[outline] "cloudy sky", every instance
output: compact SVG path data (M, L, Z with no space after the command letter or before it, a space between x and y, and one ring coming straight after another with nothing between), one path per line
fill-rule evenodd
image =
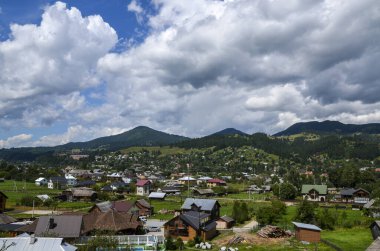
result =
M22 0L14 1L0 0L0 147L56 145L74 141L83 141L107 135L115 134L143 125L170 133L194 137L203 136L228 127L233 127L249 133L258 132L275 133L299 121L320 120L337 120L348 123L380 122L380 4L378 0L195 0L189 1L167 0L99 0L95 1L77 0L62 2L43 0Z

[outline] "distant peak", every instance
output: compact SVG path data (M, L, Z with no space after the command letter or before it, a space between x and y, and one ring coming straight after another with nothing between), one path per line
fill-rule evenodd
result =
M245 136L243 135L247 135L247 134L241 131L234 128L228 128L224 129L213 134L212 134L213 136L218 135L236 135L234 134Z

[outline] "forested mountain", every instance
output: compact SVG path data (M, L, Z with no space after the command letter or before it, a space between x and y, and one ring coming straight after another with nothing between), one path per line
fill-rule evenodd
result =
M247 134L241 131L234 128L227 128L225 129L220 131L212 134L208 136L228 135L239 135L244 136L249 134Z
M87 142L83 142L69 143L58 147L58 148L69 149L92 149L99 148L111 150L117 150L125 148L132 146L154 146L167 145L178 142L183 141L189 139L182 136L174 135L162 132L143 126L139 126L129 131L116 135L98 138Z
M321 122L315 121L305 122L297 123L291 126L285 130L274 134L274 136L286 136L298 134L303 133L330 134L352 134L356 133L375 134L380 134L380 123L374 123L358 125L354 124L344 124L340 122L336 121L325 121Z

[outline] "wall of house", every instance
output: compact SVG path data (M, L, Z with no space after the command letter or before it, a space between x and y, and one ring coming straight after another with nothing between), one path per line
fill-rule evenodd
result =
M213 229L207 232L202 232L202 239L205 240L210 240L214 237L215 237L217 233L216 230L217 229Z
M320 240L320 232L318 231L305 229L297 228L295 232L295 236L297 240L302 241L315 242L319 242Z
M228 226L227 222L223 221L216 221L217 225L216 228L219 229L227 229L228 227Z

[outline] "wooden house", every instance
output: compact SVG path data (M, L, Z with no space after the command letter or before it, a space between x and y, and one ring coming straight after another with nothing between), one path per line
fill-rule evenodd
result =
M321 233L321 229L320 228L316 226L311 224L307 224L295 222L291 222L294 224L295 228L295 236L297 240L302 241L312 242L313 243L320 242L321 236L320 231Z
M216 222L211 219L211 215L206 213L193 211L187 211L175 217L164 224L164 235L166 238L171 237L174 239L180 238L185 241L193 240L197 235L204 241L212 239L217 234L216 227Z
M326 201L327 193L327 186L325 185L302 185L302 189L301 194L302 192L303 199L311 201L321 202L325 202Z
M6 201L8 198L4 193L0 191L0 213L3 213L5 210L6 205Z
M342 189L340 192L340 197L342 202L350 203L365 204L369 202L370 198L370 193L364 189L360 188L356 189L352 188L345 188L347 189Z

